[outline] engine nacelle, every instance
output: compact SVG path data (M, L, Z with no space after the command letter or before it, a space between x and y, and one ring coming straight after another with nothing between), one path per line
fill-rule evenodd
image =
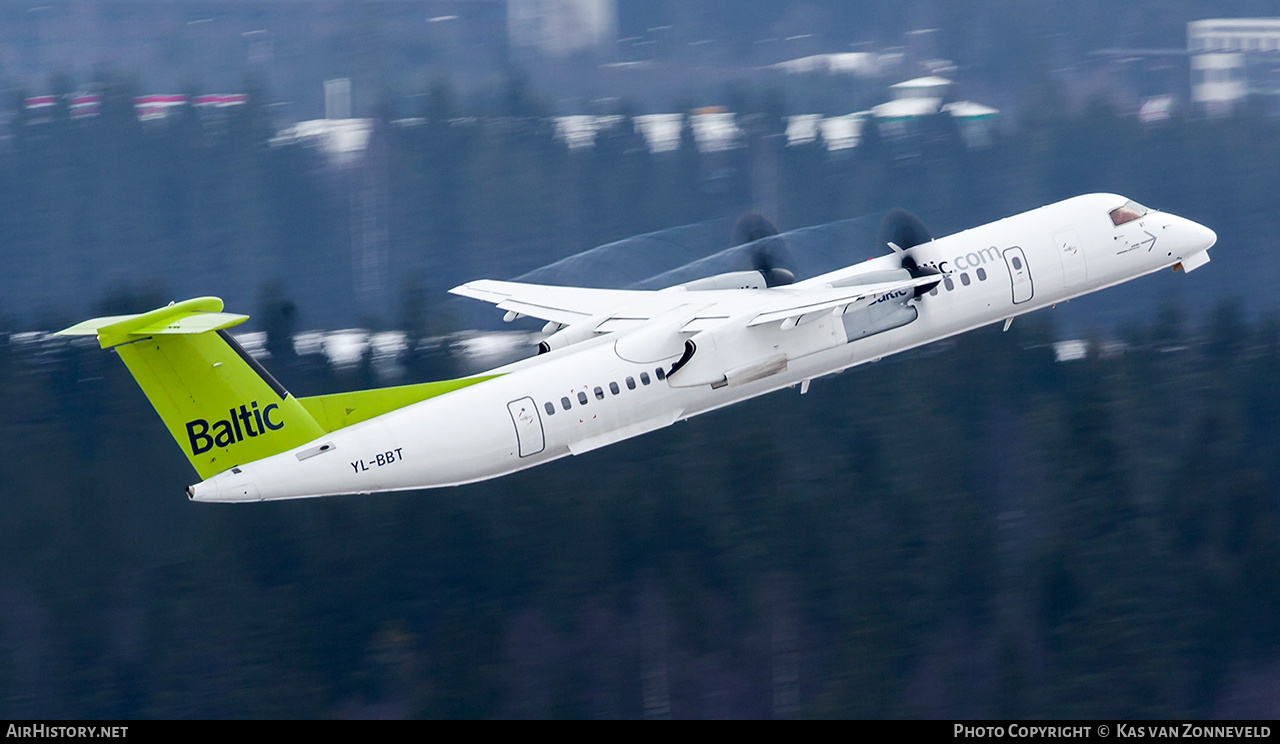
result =
M682 354L668 374L668 382L673 387L720 386L744 384L772 376L786 370L791 360L844 344L846 340L837 319L829 310L810 323L785 329L778 323L754 326L747 325L756 314L748 313L697 333L687 340Z
M546 353L585 341L595 336L595 329L599 323L594 320L587 320L569 325L552 334L539 343L539 354Z
M847 338L851 342L903 326L917 319L918 311L915 305L905 303L913 297L913 290L901 290L901 298L893 297L869 306L851 308L842 315L841 319Z
M615 344L615 353L622 359L626 361L645 364L678 359L686 350L688 343L678 330L688 319L680 315L658 316L637 330L620 334Z
M756 381L785 371L791 361L828 349L864 339L907 324L918 318L912 286L900 290L866 298L848 306L842 314L836 309L817 312L810 322L748 325L753 315L749 313L698 333L685 341L683 352L668 373L668 382L673 387L738 385ZM903 279L906 270L869 273L851 284L870 284Z
M841 318L847 339L851 342L905 325L917 319L919 310L909 301L917 295L913 289L905 289L876 299L869 304L849 307ZM833 283L833 286L857 286L912 279L912 273L906 269L890 269L886 270L876 270L850 276Z

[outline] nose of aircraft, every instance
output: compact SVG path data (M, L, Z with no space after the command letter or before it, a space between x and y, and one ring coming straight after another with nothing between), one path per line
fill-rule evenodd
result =
M1196 222L1187 220L1190 234L1190 241L1193 246L1198 246L1194 252L1205 250L1216 244L1217 236L1213 230Z
M1213 230L1192 220L1172 215L1158 234L1168 255L1177 258L1187 258L1205 251L1216 243L1217 235Z
M1209 262L1208 249L1216 243L1217 234L1209 228L1186 218L1178 217L1164 226L1169 239L1165 246L1168 256L1174 257L1178 262L1175 267L1187 272L1193 271Z

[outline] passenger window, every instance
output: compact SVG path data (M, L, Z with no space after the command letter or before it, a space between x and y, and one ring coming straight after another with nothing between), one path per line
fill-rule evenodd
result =
M605 396L603 389L597 385L593 390L595 397L599 400L603 400Z
M615 382L609 382L609 389L613 395L619 395L620 391L618 384Z
M656 378L660 381L665 380L666 376L665 370L660 367L655 369L655 374Z
M586 405L588 402L588 398L585 392L580 392L576 395L581 405Z
M570 410L571 406L570 399L567 397L562 397L561 402L562 407L565 411Z
M553 404L549 401L544 404L545 411L549 415L553 415L555 412L555 408Z
M949 277L944 279L944 285L946 290L949 291L953 290L955 287L953 280Z
M1018 256L1014 256L1011 261L1014 270L1022 270L1022 261Z
M971 281L967 273L961 273L960 277L962 285L967 286L971 285Z
M979 281L986 281L987 275L984 268L979 268L976 270L976 274Z
M632 390L636 389L636 385L635 381L633 377L629 376L625 378L625 383L628 389Z
M939 292L938 288L936 285L928 292L932 296L936 296Z
M649 376L647 372L641 372L639 376L642 385L646 385L646 386L650 384L650 380Z

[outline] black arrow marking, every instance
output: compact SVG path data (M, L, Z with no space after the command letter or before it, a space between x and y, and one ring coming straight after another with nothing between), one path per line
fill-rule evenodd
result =
M1155 235L1154 235L1148 231L1143 231L1149 236L1149 240L1140 241L1138 245L1146 244L1149 243L1148 248L1148 253L1152 249L1157 239Z

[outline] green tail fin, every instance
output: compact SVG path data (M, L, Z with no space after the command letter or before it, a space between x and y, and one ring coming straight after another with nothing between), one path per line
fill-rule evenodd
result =
M92 319L60 332L66 335L96 335L102 348L116 348L120 356L201 478L296 447L326 433L313 416L224 330L247 320L247 316L222 313L223 303L218 297L205 297L181 302L143 314Z

